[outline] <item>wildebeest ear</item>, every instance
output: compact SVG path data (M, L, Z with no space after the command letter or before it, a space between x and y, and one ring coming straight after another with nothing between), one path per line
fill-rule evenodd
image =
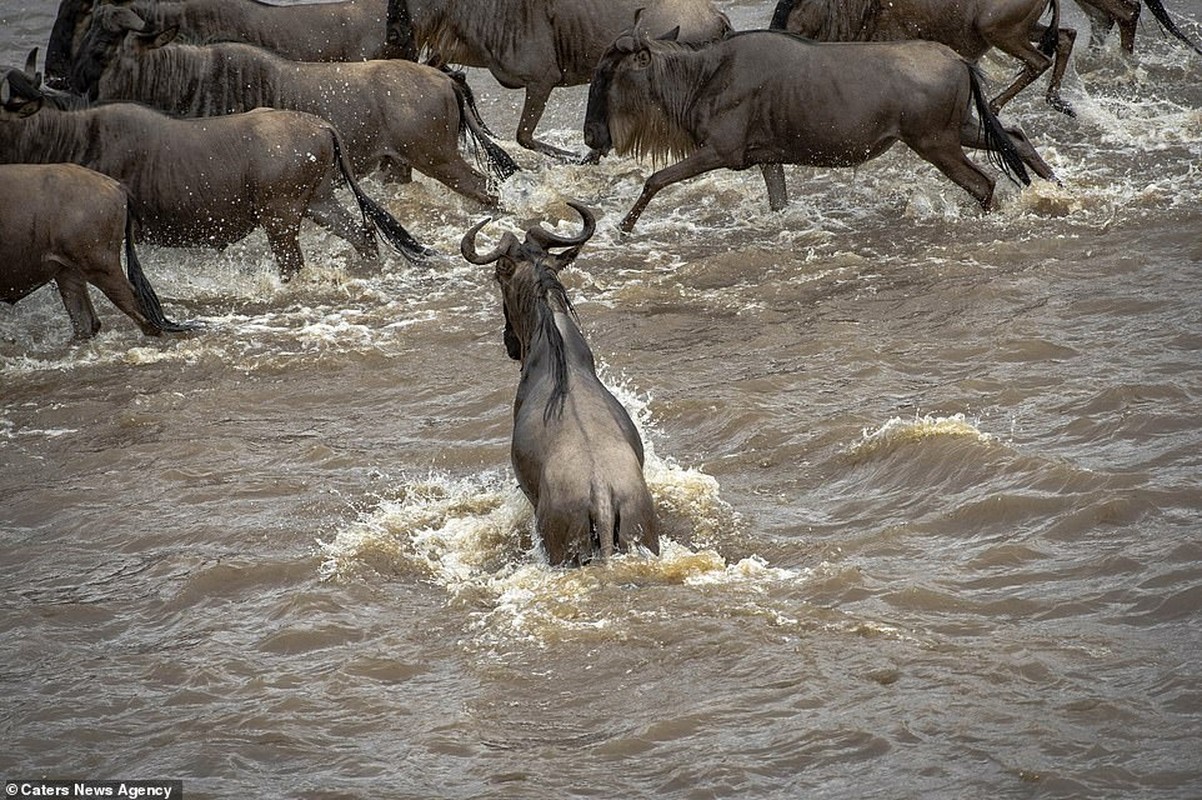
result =
M677 41L680 31L680 26L678 25L666 33L656 37L657 40L666 41Z
M36 86L42 85L42 76L37 70L37 58L39 49L35 46L30 52L26 62L24 72Z
M553 256L552 264L550 266L552 271L557 274L561 270L565 268L575 260L581 251L583 244L570 248L560 253Z

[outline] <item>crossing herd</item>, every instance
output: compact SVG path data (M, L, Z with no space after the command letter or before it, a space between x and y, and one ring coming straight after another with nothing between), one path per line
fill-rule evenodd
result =
M766 31L735 31L713 0L362 0L280 5L251 0L62 0L46 51L44 81L34 54L25 66L0 69L0 241L7 256L0 274L0 299L13 304L53 280L80 340L100 330L86 287L91 283L151 336L193 329L167 318L136 257L135 241L220 248L261 227L284 280L304 268L298 241L303 218L325 227L369 257L377 253L377 236L416 263L431 253L357 182L371 172L404 184L414 169L485 207L497 207L496 185L519 169L486 126L459 65L488 69L502 86L525 91L515 142L554 161L594 162L611 151L663 159L619 227L630 232L654 196L670 185L711 170L761 168L772 210L788 202L782 165L856 166L903 142L990 210L996 177L967 157L965 148L983 150L1010 180L1056 179L1023 131L998 117L1006 102L1050 70L1045 96L1051 109L1073 114L1058 90L1076 33L1061 24L1060 0L779 0ZM557 273L575 258L596 228L590 209L573 202L584 223L581 233L567 238L532 225L522 241L507 232L492 253L476 253L477 223L463 237L462 256L474 264L493 264L503 300L505 349L523 367L515 404L512 461L552 564L578 564L636 547L658 552L655 515L642 474L643 444L624 409L596 378L591 354ZM584 157L542 142L535 135L553 88L589 84ZM1124 50L1133 51L1138 0L1080 0L1096 44L1117 24ZM987 97L975 63L991 48L1017 59L1022 69L996 97ZM1144 0L1163 28L1202 54L1156 0ZM339 185L350 186L354 211L335 197Z

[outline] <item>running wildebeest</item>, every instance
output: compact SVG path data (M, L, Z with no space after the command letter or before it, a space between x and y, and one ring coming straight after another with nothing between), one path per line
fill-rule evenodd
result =
M558 158L574 158L573 154L536 139L534 134L553 88L587 84L601 55L618 34L629 27L637 9L645 7L644 26L661 34L679 25L682 41L707 42L725 37L731 30L729 21L710 0L576 0L570 3L550 0L388 0L388 31L399 42L412 41L417 49L428 48L441 62L487 68L503 87L526 90L515 140L523 147Z
M1120 41L1122 49L1128 53L1134 53L1134 41L1141 9L1139 0L1076 0L1090 21L1091 30L1090 45L1095 48L1101 47L1110 31L1117 22L1120 31ZM1202 55L1202 48L1185 34L1173 20L1160 0L1144 0L1149 10L1164 29L1171 35L1187 45L1196 52Z
M640 545L659 554L656 512L643 475L644 452L641 437L625 409L597 378L593 354L577 324L575 313L557 274L575 258L595 230L595 218L584 205L569 203L583 217L583 232L566 238L536 225L528 229L523 243L507 231L493 250L480 256L474 240L487 219L473 226L461 240L461 253L472 264L496 263L495 276L501 288L505 323L504 340L509 357L521 362L521 376L515 399L511 459L519 484L535 509L536 525L551 565L580 564Z
M281 4L245 0L133 0L122 3L133 9L154 30L179 29L181 39L190 42L234 41L259 46L292 60L329 62L358 61L388 58L417 59L416 49L390 45L386 40L387 0L342 0L335 2ZM46 71L51 80L66 78L75 52L90 22L94 6L106 0L61 0L47 51Z
M891 41L922 39L940 42L971 62L977 62L992 46L1022 62L1023 68L1012 84L991 101L990 106L994 113L1051 67L1052 71L1045 99L1056 110L1072 115L1072 108L1060 97L1059 89L1076 36L1074 29L1059 27L1060 0L967 0L952 3L942 0L779 0L769 26L820 41ZM1052 12L1051 24L1045 28L1038 22L1049 5Z
M651 199L667 185L719 168L740 169L761 165L773 211L782 208L787 200L782 164L854 167L882 154L899 140L971 194L985 210L991 210L995 180L965 156L963 146L987 150L1010 178L1030 183L1025 164L1045 179L1054 179L1052 171L1017 128L1006 129L988 107L975 68L942 44L921 40L885 43L818 43L779 31L745 31L710 45L696 46L643 36L636 30L619 38L602 59L590 90L585 126L585 141L596 150L682 160L651 175L620 228L629 232ZM975 104L980 123L971 116Z
M303 258L297 238L305 216L351 243L364 257L376 257L377 247L370 221L396 249L415 260L429 254L389 213L365 195L356 183L336 130L325 120L303 113L268 109L209 119L176 119L137 104L115 103L77 110L61 110L43 97L20 70L0 72L0 85L11 111L0 119L0 162L77 163L121 181L130 191L141 237L158 245L223 247L263 226L282 277L287 280L303 267ZM362 217L358 219L335 199L337 181L345 180L355 195Z
M172 322L163 313L161 303L142 270L134 249L132 225L133 213L126 190L114 179L73 164L0 164L0 235L5 257L0 269L0 300L12 305L53 280L72 323L75 340L89 339L102 327L87 290L89 284L96 286L148 336L191 331L194 326ZM122 273L121 254L124 239L128 274ZM0 89L0 105L7 105L6 89Z
M467 87L437 69L403 60L382 60L348 63L293 62L251 45L224 42L205 46L171 44L175 31L141 33L144 23L128 7L99 6L72 71L76 89L96 99L140 101L170 113L192 117L218 116L263 106L309 112L331 122L342 137L356 176L369 174L383 162L399 169L410 167L485 205L495 205L498 197L490 190L488 178L468 164L458 151L458 138L469 133L482 149L495 176L502 181L517 169L511 158L491 140L471 113L465 112ZM117 29L126 33L114 47L108 44L107 35Z

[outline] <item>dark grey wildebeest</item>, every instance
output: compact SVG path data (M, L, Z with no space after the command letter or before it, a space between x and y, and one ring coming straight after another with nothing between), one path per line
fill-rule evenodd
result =
M966 156L964 146L987 150L1010 176L1029 184L1027 164L1042 177L1053 180L1053 172L1017 128L1006 129L988 107L975 68L942 44L926 41L887 43L818 43L779 31L745 31L704 47L650 39L635 32L620 37L602 59L591 87L585 125L585 141L597 150L681 160L650 175L637 201L620 225L629 232L651 199L666 186L718 168L743 169L760 164L766 180L771 207L777 211L787 200L782 164L818 166L856 166L884 153L899 139L972 195L986 211L992 208L995 180ZM980 123L971 115L975 104Z
M73 164L27 165L0 165L0 236L4 257L0 270L0 300L12 305L53 280L69 316L77 340L91 338L102 327L88 293L88 284L96 286L147 335L190 331L193 326L173 322L164 315L159 299L144 274L133 246L132 211L126 190L116 180ZM121 254L124 239L127 274L122 273Z
M1100 47L1116 23L1120 30L1120 42L1122 49L1128 53L1134 53L1134 41L1141 9L1140 0L1075 0L1091 22L1091 47ZM1165 31L1187 45L1197 53L1202 54L1202 48L1180 29L1160 0L1144 0L1149 10Z
M993 47L1019 60L1024 67L1014 81L989 103L994 113L1051 67L1052 71L1045 98L1054 109L1073 115L1072 109L1060 96L1059 90L1077 33L1073 29L1060 27L1060 0L779 0L769 27L821 41L892 41L923 39L943 43L971 62L976 62ZM1051 23L1046 28L1039 23L1046 9L1051 8Z
M411 38L418 48L428 48L441 62L487 68L503 87L526 90L515 140L522 146L558 158L569 158L572 154L536 139L534 134L553 88L589 83L597 61L611 42L632 24L636 10L644 8L643 27L659 34L679 26L682 41L706 42L722 38L731 32L729 21L710 0L576 0L567 3L554 0L389 0L389 30L399 43Z
M510 157L490 138L471 113L466 113L467 87L437 69L403 60L382 60L348 63L293 62L251 45L224 43L201 46L171 43L175 31L142 33L143 22L126 7L98 6L72 73L76 88L97 99L138 101L181 116L198 117L236 113L263 106L309 112L330 121L341 134L356 175L364 176L384 163L402 171L410 167L485 205L495 205L498 196L489 188L489 179L465 161L458 148L459 137L470 134L481 147L496 178L505 179L517 168ZM105 37L116 29L126 33L114 47Z
M297 236L305 216L351 243L364 257L376 257L377 247L370 220L393 246L410 258L419 259L429 253L390 214L364 194L355 181L336 130L327 122L309 114L268 109L209 119L176 119L137 104L116 103L69 111L53 107L19 70L0 73L0 91L4 92L12 112L0 118L0 163L78 163L119 180L131 191L140 237L160 245L224 247L262 226L282 276L290 279L304 264ZM338 202L333 191L342 179L350 185L361 210L359 219Z
M406 58L416 60L416 50L390 45L386 38L387 0L343 0L336 2L289 4L267 3L256 0L128 0L120 4L129 6L155 31L177 26L182 40L191 42L234 41L259 46L296 61L358 61L387 58ZM47 50L46 71L51 78L66 78L75 52L90 22L94 7L105 0L61 0Z
M595 229L595 218L585 206L569 203L583 216L583 232L571 238L557 235L537 225L528 228L523 243L507 231L493 250L480 256L474 240L487 219L472 227L462 239L461 252L470 263L484 265L496 262L495 275L501 289L505 323L504 340L509 356L521 362L521 375L515 400L511 459L520 487L535 508L536 526L551 565L580 564L640 545L656 554L659 548L655 509L643 475L644 452L640 436L626 410L597 378L593 355L576 321L575 313L557 274L574 260Z

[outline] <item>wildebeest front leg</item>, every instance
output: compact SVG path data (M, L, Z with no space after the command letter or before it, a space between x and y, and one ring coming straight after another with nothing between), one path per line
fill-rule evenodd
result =
M620 224L620 230L629 233L648 204L660 190L671 184L688 179L715 169L729 166L719 153L711 147L705 146L676 164L653 173L646 182L639 198Z
M765 182L769 200L770 210L774 212L782 210L788 202L786 182L782 163L774 164L761 164L760 168Z
M101 329L101 325L87 291L86 284L78 276L68 273L60 273L55 279L56 287L71 320L76 340L85 340L91 338Z
M553 87L549 84L530 84L525 87L525 95L516 136L516 140L520 146L560 160L574 161L579 160L579 156L570 152L539 141L534 137L534 133L543 113Z

